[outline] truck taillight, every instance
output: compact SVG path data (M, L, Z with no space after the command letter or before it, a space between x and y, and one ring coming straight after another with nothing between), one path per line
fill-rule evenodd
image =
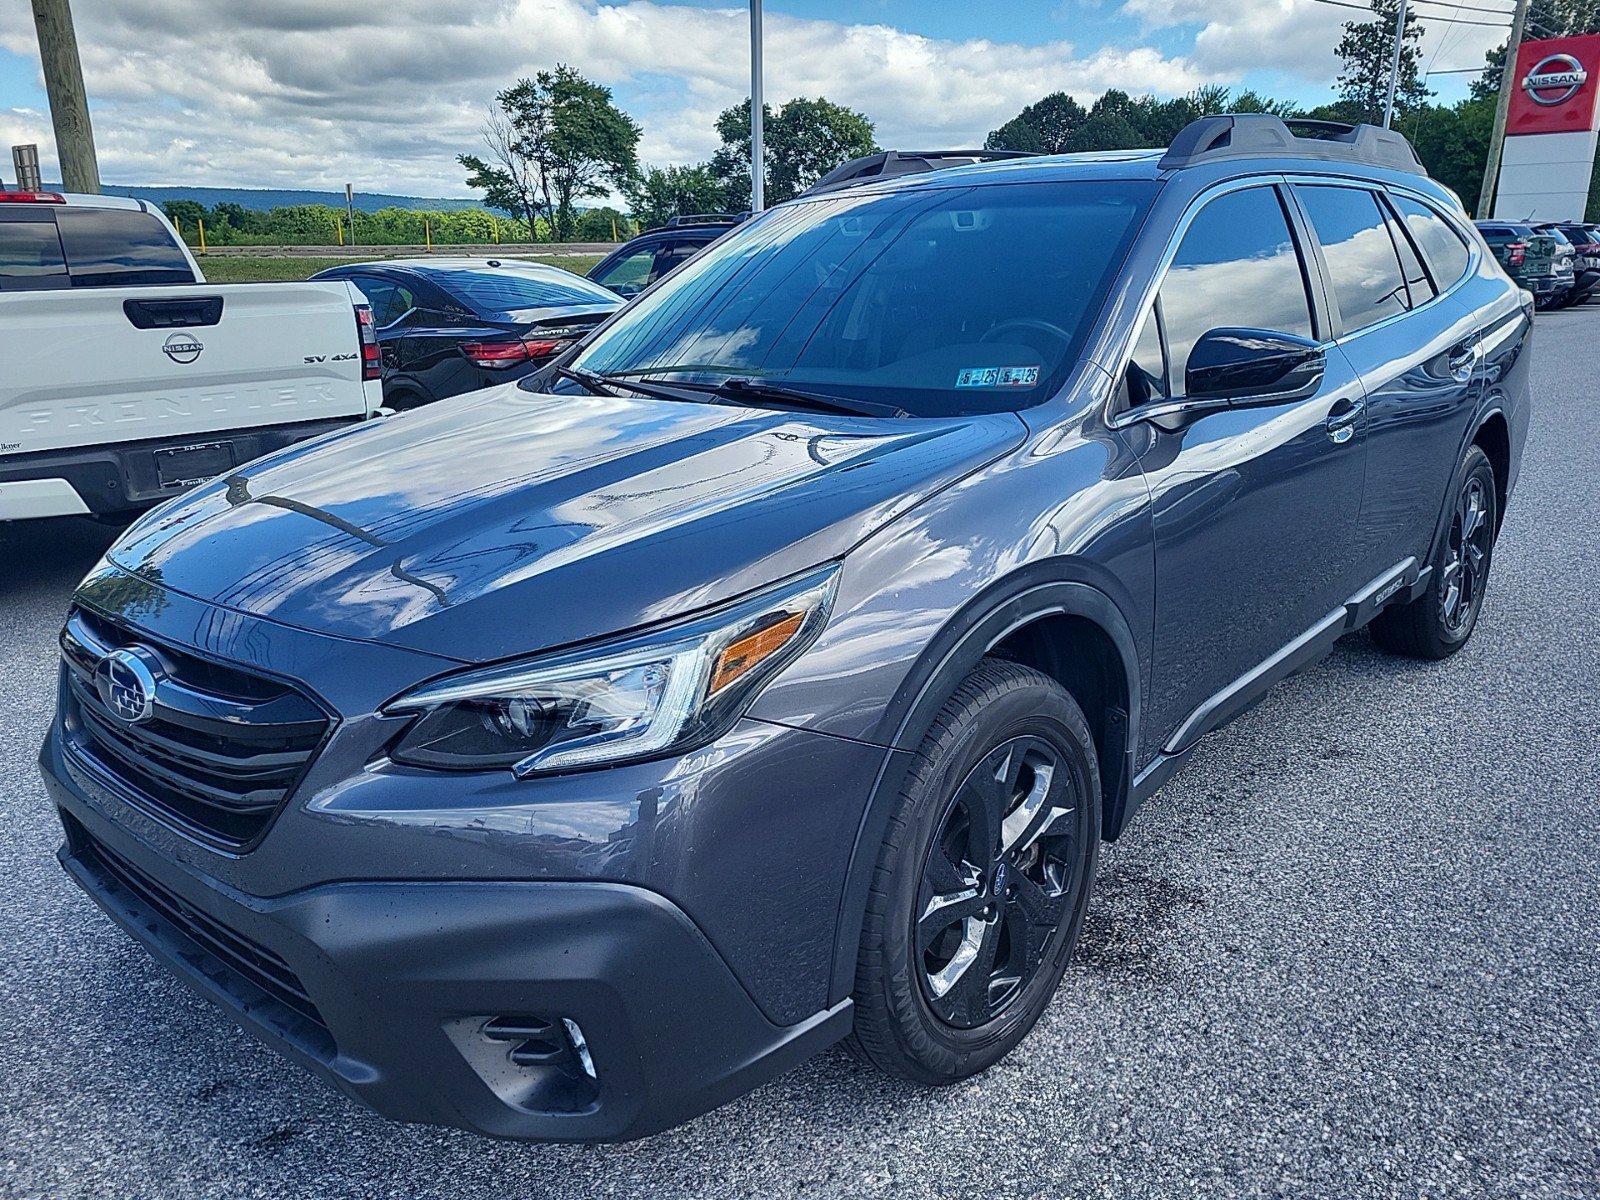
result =
M65 204L65 198L61 194L31 191L9 190L0 189L0 203L42 203Z
M362 381L380 380L382 373L381 354L377 340L375 323L371 307L365 304L356 304L354 308L359 334L362 363Z
M1519 266L1523 264L1526 258L1527 244L1522 242L1514 242L1508 244L1506 248L1508 253L1508 264L1512 266Z
M503 369L522 363L549 357L571 345L571 339L523 339L488 342L470 342L461 344L461 351L474 365L488 369Z

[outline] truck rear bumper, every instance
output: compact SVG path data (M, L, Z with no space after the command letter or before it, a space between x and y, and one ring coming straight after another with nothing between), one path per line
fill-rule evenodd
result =
M0 460L0 521L71 515L118 513L148 507L181 493L201 481L163 482L158 453L192 447L216 447L235 467L289 445L348 425L365 418L353 417L190 435L8 456Z
M56 747L48 740L41 758L47 789L58 804L67 836L59 857L68 874L118 923L174 974L272 1047L384 1116L526 1140L621 1141L659 1131L715 1107L795 1065L849 1031L849 1000L787 1027L770 1022L699 928L675 904L639 886L591 881L339 882L265 899L246 895L149 851L141 841L82 801L56 769Z

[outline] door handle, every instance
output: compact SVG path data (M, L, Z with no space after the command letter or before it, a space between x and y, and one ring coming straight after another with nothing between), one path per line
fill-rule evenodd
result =
M1365 410L1365 403L1343 400L1338 403L1325 421L1325 428L1331 441L1341 445L1350 441L1355 433L1356 426Z
M1470 379L1480 353L1479 343L1475 341L1458 344L1450 350L1447 362L1451 376L1458 382L1465 383Z

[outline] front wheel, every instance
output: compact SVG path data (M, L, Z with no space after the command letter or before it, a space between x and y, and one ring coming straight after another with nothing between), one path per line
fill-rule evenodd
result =
M1028 667L985 659L947 702L918 750L888 829L873 880L858 961L852 1052L889 1073L921 1084L948 1084L978 1073L1011 1051L1033 1027L1055 991L1080 929L1090 890L1100 834L1099 777L1094 742L1078 704L1058 683Z
M1397 655L1434 660L1450 657L1465 645L1476 626L1489 576L1498 524L1497 494L1493 469L1483 450L1475 445L1469 448L1462 464L1446 537L1436 550L1426 591L1416 600L1384 610L1371 624L1374 640L1380 648Z

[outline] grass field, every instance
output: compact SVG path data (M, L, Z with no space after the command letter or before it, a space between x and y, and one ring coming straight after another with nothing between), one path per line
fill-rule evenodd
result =
M273 257L211 253L199 259L208 282L223 283L302 280L330 267L355 261L347 258L302 257L298 256ZM578 273L585 272L600 260L597 256L551 257L518 257L515 261L532 261L556 266ZM385 256L374 255L365 261L377 261Z

